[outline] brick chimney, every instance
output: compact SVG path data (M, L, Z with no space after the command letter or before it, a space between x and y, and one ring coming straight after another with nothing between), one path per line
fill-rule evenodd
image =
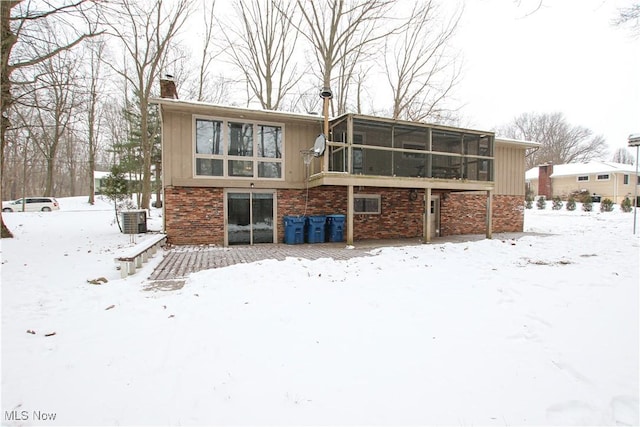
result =
M539 166L538 189L538 195L545 196L546 199L551 199L553 196L552 184L550 176L553 174L553 164L547 164Z
M161 98L178 99L177 89L173 80L168 78L169 79L160 79L160 90L161 90L160 94Z

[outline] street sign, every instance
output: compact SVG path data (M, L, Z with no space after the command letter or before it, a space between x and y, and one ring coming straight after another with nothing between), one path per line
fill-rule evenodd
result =
M640 146L640 133L637 133L629 135L628 140L628 146L631 147L636 147Z

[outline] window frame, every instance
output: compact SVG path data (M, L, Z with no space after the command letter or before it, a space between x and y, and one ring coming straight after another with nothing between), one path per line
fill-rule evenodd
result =
M228 179L251 180L285 181L285 138L286 128L284 123L259 120L194 114L192 118L192 178L197 179ZM209 154L197 153L197 120L220 122L222 143L221 148L222 154ZM252 152L250 156L229 155L230 143L231 145L229 127L231 123L236 124L246 124L252 126ZM271 127L280 129L280 138L281 144L280 157L259 157L258 147L261 127ZM202 175L197 173L197 159L206 159L222 161L222 175ZM232 175L231 164L238 161L243 162L251 162L252 175ZM268 177L260 176L261 167L262 163L280 164L280 177Z
M360 193L358 194L354 194L353 209L355 215L377 215L381 214L381 194L364 194ZM362 199L377 200L377 211L361 211L357 210L357 206L356 201L358 199ZM366 208L366 202L365 205Z
M597 174L596 177L596 181L608 181L611 179L611 175L608 173L604 173L600 174Z
M579 182L586 182L590 181L590 179L589 175L579 175L576 177L576 181ZM582 178L587 178L585 179L580 179Z

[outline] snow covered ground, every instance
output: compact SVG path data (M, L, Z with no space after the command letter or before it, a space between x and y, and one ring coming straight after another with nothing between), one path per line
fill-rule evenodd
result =
M143 291L143 281L161 259L157 256L137 274L121 280L112 260L118 250L129 245L129 237L119 232L106 202L89 208L84 198L60 199L61 211L49 213L19 213L3 215L16 238L2 240L2 392L0 406L3 425L131 425L290 424L604 425L639 425L639 237L632 235L632 214L573 211L526 210L525 230L533 233L516 240L491 240L376 249L376 256L345 261L290 259L281 262L269 260L192 274L182 290L163 292ZM157 210L150 221L152 229L161 226ZM86 281L103 277L109 282L94 286Z

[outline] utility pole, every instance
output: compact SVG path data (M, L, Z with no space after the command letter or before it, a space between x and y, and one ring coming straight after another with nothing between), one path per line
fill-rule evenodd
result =
M628 139L628 143L629 147L636 147L635 169L634 186L634 215L633 234L636 234L637 215L638 201L638 168L639 160L638 156L640 148L640 134L637 133L629 135Z

